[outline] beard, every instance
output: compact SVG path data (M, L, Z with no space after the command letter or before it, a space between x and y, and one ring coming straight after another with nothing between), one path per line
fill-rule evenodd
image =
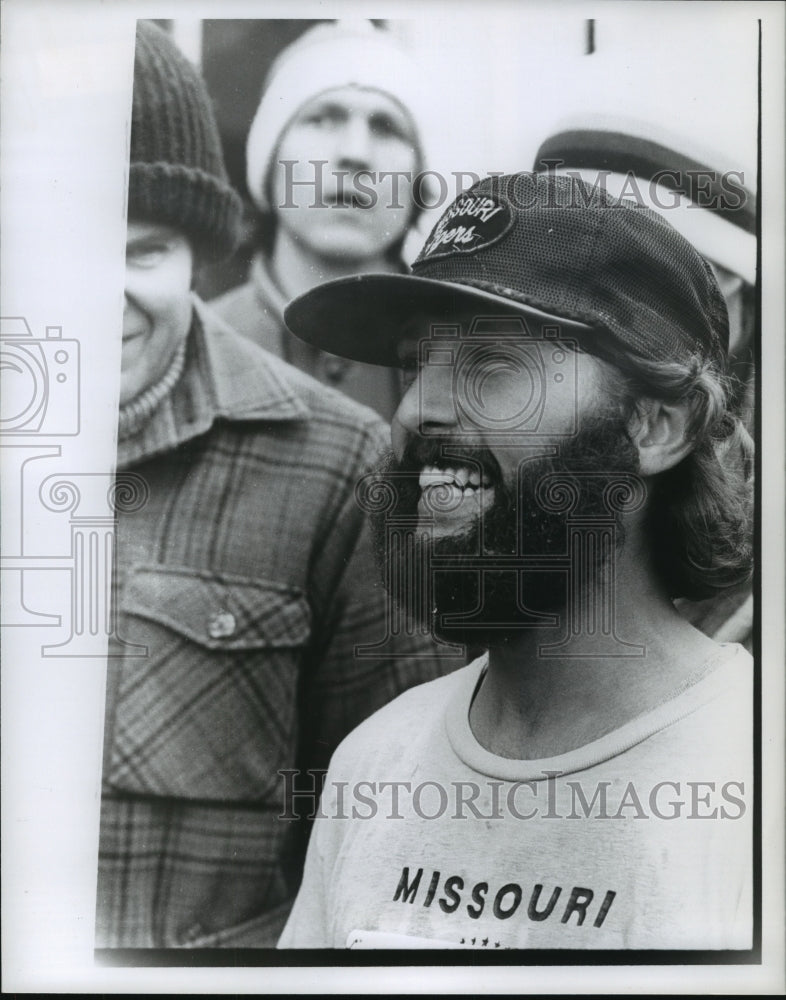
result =
M621 513L610 513L606 503L607 487L618 474L636 475L639 458L621 415L611 414L586 417L579 433L557 446L557 453L522 458L514 481L505 481L496 458L488 448L467 446L458 439L409 437L400 461L391 453L384 456L375 472L375 482L396 499L385 511L369 511L375 558L392 600L406 616L429 628L437 639L483 648L508 643L528 628L560 628L569 593L569 520L584 519L613 526L616 549L625 541ZM493 500L468 523L451 533L432 534L427 513L430 504L421 491L420 476L424 467L464 464L481 469L484 480L494 487ZM548 503L549 477L557 475L579 484L578 496L568 512ZM585 568L596 579L615 552L596 545Z

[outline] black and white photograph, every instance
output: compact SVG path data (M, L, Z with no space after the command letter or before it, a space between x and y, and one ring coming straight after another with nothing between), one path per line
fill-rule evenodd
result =
M2 351L3 987L6 992L573 993L778 994L785 988L784 939L784 47L786 8L780 3L590 2L249 3L6 0L2 13Z

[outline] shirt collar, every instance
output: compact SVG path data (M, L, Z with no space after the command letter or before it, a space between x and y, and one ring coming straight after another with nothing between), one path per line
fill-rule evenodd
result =
M194 296L194 316L190 330L184 371L176 385L138 434L118 443L118 468L170 450L206 432L219 418L236 422L257 421L287 421L307 419L311 411L298 393L284 363L268 355L262 355L259 348L232 330Z
M258 298L263 307L275 318L282 327L285 325L283 316L288 300L276 283L270 271L270 265L269 258L259 250L252 259L249 277Z

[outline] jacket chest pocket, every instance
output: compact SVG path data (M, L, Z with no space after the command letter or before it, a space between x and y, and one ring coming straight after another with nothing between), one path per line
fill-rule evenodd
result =
M108 663L120 671L115 687L113 728L107 780L114 789L131 793L193 799L255 802L276 797L281 780L276 771L292 764L296 739L297 682L302 654L310 633L310 609L301 592L275 582L168 567L136 566L130 573L120 603L120 632L125 640L146 646L148 655Z

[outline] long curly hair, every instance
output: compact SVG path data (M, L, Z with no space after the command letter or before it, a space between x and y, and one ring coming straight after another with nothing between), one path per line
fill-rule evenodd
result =
M655 568L671 597L697 600L710 597L749 579L753 569L754 465L754 443L740 416L731 407L736 394L735 380L716 362L693 356L689 361L653 361L639 357L607 342L592 341L581 347L612 365L610 392L618 401L626 421L638 414L642 399L657 399L668 403L689 402L687 433L693 446L688 455L674 467L656 476L651 484L647 529Z

